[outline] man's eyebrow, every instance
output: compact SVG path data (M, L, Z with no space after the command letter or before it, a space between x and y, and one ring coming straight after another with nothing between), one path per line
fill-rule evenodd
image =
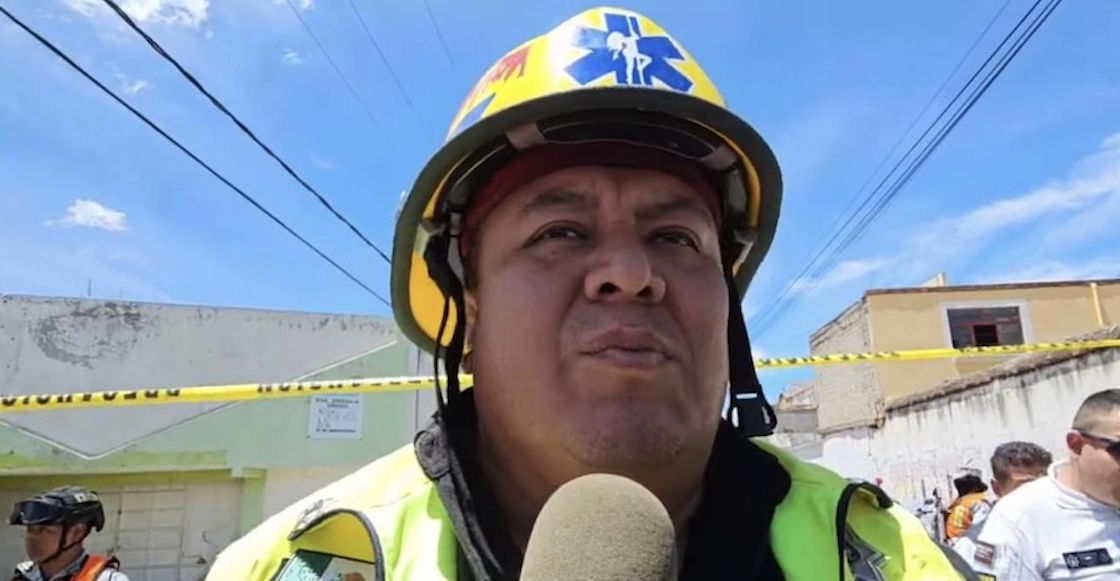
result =
M689 214L701 219L716 221L707 205L694 195L681 195L668 200L647 205L638 210L637 216L640 221L652 221L676 214Z
M546 210L556 210L585 211L593 208L597 205L593 197L587 194L565 189L546 190L535 196L518 210L519 217L524 217L535 212Z

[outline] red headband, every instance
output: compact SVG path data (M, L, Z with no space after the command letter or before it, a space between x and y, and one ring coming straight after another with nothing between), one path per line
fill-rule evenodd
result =
M474 196L464 218L459 243L461 256L467 256L477 229L486 216L512 192L532 181L558 171L580 166L613 166L655 170L673 175L701 193L717 224L722 220L717 190L710 172L697 163L660 149L617 142L602 142L579 144L548 144L529 149L495 172Z

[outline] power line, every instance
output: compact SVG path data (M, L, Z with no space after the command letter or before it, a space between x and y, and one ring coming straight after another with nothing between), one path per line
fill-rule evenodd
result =
M857 241L898 195L913 176L985 93L1059 5L1062 0L1051 0L1020 33L1019 31L1043 0L1037 0L937 117L902 157L896 163L892 170L864 200L860 207L845 223L845 227L867 206L895 172L899 170L909 156L935 127L1009 41L1018 33L1010 48L999 59L994 68L990 69L936 134L860 220L857 224L831 252L808 276L816 277L835 265L844 251ZM789 291L799 288L805 279L807 268L789 285L779 298L759 319L756 335L764 335L788 310L795 298ZM818 251L810 265L819 259L828 249L826 245Z
M252 130L226 107L222 102L209 91L188 71L155 40L136 24L134 20L113 0L103 0L129 27L142 37L153 50L167 61L216 107L223 113L244 133L270 157L278 163L281 167L334 216L344 224L368 246L384 259L387 263L391 263L390 258L367 237L351 222L335 209L332 204L273 151L269 146L262 142Z
M360 11L352 0L347 0L351 9L357 18L367 38L392 78L402 96L408 105L422 125L426 125L415 104L412 100L391 63L383 51L373 35Z
M387 300L302 236L251 196L214 169L149 118L113 92L109 88L48 40L25 24L1 5L0 11L10 20L30 35L111 98L126 109L208 172L299 241L360 287L386 305L392 306Z
M375 127L380 128L380 124L364 101L360 96L352 84L336 63L319 39L301 15L299 9L293 4L291 0L287 0L288 5L295 16L299 21L305 31L317 46L320 51L324 56L338 77L347 88L349 92L365 113L367 117Z
M784 299L797 288L823 256L823 252L832 246L869 202L869 197L863 198L863 203L853 210L874 179L887 164L904 142L906 138L922 119L939 96L945 89L1009 5L1012 0L1006 0L988 22L985 27L957 62L938 88L930 96L920 111L898 138L888 152L861 185L843 210L835 216L824 236L828 238L801 271L785 286L776 299L755 316L756 320L764 320L772 314L779 304L784 304Z
M449 64L453 67L455 66L452 56L441 29L428 1L429 0L421 0L426 10L439 42L448 60Z

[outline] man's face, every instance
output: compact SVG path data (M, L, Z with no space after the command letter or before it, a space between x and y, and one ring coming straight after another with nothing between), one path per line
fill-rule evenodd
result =
M62 525L27 525L25 536L25 548L28 558L32 561L38 563L50 556L59 548L62 534Z
M1006 478L1002 479L993 479L991 482L993 492L999 497L1003 497L1009 494L1022 485L1042 477L1046 475L1048 467L1043 465L1038 465L1034 466L1008 466Z
M1115 456L1106 450L1106 444L1073 431L1066 437L1072 456L1072 461L1077 463L1082 485L1086 494L1101 502L1120 507L1120 456ZM1120 441L1120 411L1101 418L1089 433L1093 435Z
M476 397L483 428L536 455L567 456L559 460L608 469L657 466L682 454L709 450L718 422L728 371L727 337L728 297L721 267L717 227L702 195L675 177L657 171L582 166L549 174L514 191L483 221L471 259L478 277L468 296L469 339L478 386Z

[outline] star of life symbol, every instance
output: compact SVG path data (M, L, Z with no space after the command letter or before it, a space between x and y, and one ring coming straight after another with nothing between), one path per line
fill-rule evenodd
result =
M573 40L574 46L590 51L566 67L565 71L579 84L585 85L613 72L617 84L653 86L656 81L669 88L682 92L688 92L693 85L692 81L674 67L670 60L684 61L684 56L668 36L643 36L637 16L614 13L606 13L605 18L606 30L580 26L576 31Z

